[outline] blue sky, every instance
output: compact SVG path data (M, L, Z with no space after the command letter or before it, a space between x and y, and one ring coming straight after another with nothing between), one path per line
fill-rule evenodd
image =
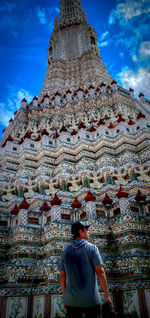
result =
M7 125L10 119L21 104L21 100L25 97L30 102L35 95L39 95L46 73L47 65L46 63L48 51L49 39L53 29L53 24L55 16L59 16L59 0L0 0L0 138L3 130ZM127 88L132 87L137 95L142 92L150 99L150 0L111 0L107 1L93 0L82 0L82 4L87 14L88 20L96 30L98 37L98 43L103 61L111 74L120 84Z

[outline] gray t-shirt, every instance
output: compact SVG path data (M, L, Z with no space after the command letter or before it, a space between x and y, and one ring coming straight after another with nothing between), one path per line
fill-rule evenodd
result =
M94 267L96 265L103 265L103 264L98 248L94 245L88 242L87 240L82 239L80 240L73 240L72 243L65 248L61 255L60 264L60 270L65 271L66 273L66 288L64 298L64 303L69 306L80 307L88 307L95 306L101 303L98 288L97 279Z

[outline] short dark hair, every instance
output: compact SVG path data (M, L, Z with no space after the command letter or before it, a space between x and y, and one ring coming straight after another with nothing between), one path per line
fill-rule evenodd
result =
M73 240L78 239L76 238L80 237L80 235L79 231L74 235L73 236ZM83 230L82 229L82 231L83 231Z
M73 235L73 239L75 239L80 236L79 232L80 230L84 231L84 228L89 228L90 224L84 224L83 222L77 221L78 222L74 222L71 227L71 234Z

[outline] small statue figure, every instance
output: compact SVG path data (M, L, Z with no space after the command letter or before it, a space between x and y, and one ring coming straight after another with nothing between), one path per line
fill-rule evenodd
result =
M141 175L137 177L138 180L143 181L150 182L150 178L147 173L149 172L149 168L148 167L144 169L143 165L142 164L141 162L139 166L138 165L138 170L136 167L137 173L138 174L139 174Z
M126 171L122 172L120 167L117 168L117 173L112 173L113 176L117 178L117 180L114 180L114 183L118 185L126 185L128 182L129 181L124 179L124 178L126 175Z
M103 183L99 182L100 175L99 177L98 174L94 169L93 174L93 179L92 177L93 181L93 182L90 183L90 187L93 188L97 188L95 189L102 188L103 187Z
M80 182L80 177L76 177L75 173L73 172L72 176L72 180L71 180L68 182L72 184L73 185L69 187L69 191L75 191L75 192L79 190L79 189L82 187L77 184L78 183Z
M2 200L5 201L11 201L12 198L13 200L14 194L11 192L15 191L15 187L9 182L7 185L7 188L5 188L5 192L8 194L2 196Z
M36 184L33 184L30 176L29 175L28 184L28 191L24 193L25 198L30 198L35 195L33 194L35 193L33 189L35 185Z
M55 189L57 188L53 187L58 185L58 181L54 181L54 179L50 179L49 184L48 190L47 188L45 191L45 192L47 195L51 195L54 196L57 190Z

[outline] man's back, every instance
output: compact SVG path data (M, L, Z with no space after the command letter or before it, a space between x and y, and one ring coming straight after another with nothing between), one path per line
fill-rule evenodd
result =
M96 246L83 239L78 240L73 240L71 244L63 251L61 259L60 270L65 271L67 279L66 288L65 292L64 299L65 304L69 306L86 307L96 306L96 305L100 304L100 296L98 290L97 280L95 271L94 266L97 265L103 265L103 263L98 250Z
M83 313L86 318L96 318L101 317L100 295L99 295L97 282L96 275L98 280L105 295L105 300L110 304L110 308L113 308L113 305L110 296L107 284L106 276L102 265L103 265L101 257L98 249L95 245L88 243L89 236L88 229L90 226L90 224L85 224L81 221L77 221L72 224L71 229L71 233L74 239L70 245L65 248L61 255L60 266L60 275L61 287L64 298L64 304L67 311L66 318L81 318Z

